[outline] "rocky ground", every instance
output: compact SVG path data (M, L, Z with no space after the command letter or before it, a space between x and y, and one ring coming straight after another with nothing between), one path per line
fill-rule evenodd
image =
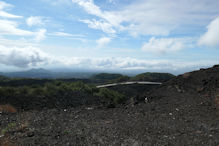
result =
M59 109L30 110L12 114L0 114L0 124L1 130L0 137L0 145L19 145L23 146L28 145L58 145L115 145L132 146L144 145L148 146L161 145L210 146L215 146L219 145L219 66L214 66L213 68L187 73L177 77L167 82L150 92L144 93L141 97L135 98L131 98L126 104L120 105L115 108L107 108L103 106L91 105L84 105L75 108ZM144 100L146 96L146 103Z

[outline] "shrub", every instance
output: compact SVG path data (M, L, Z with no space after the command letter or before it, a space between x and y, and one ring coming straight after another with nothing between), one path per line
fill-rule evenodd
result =
M124 101L125 100L125 96L124 95L119 93L120 92L115 91L105 88L100 88L98 93L94 94L97 96L102 97L108 99L115 104L118 104Z

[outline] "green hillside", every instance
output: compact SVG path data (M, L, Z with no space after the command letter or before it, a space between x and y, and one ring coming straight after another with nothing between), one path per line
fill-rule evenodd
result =
M134 77L131 78L132 81L147 81L160 82L164 82L169 80L175 77L175 76L169 73L154 73L149 72L145 73L139 74Z
M91 80L94 82L98 83L102 83L117 82L127 81L130 79L128 78L130 77L119 74L102 73L101 73L96 75L95 75L91 77Z

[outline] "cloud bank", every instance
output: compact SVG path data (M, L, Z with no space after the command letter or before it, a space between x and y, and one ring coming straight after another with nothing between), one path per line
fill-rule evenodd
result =
M0 45L0 63L5 65L17 67L23 68L37 66L41 65L45 65L49 63L51 59L51 57L49 57L49 55L40 50L40 49L29 46L29 47L20 48L16 47L8 48L4 46Z
M11 47L9 48L5 46L0 45L0 64L13 67L22 68L42 67L49 66L59 66L69 68L73 68L91 70L124 71L134 71L138 70L149 71L160 71L177 72L181 70L186 71L189 69L197 69L201 67L205 67L210 66L216 64L216 61L211 61L205 60L193 62L189 62L177 60L147 59L139 59L127 57L126 58L116 57L104 57L100 58L84 57L62 57L49 54L36 47L29 46L17 47Z

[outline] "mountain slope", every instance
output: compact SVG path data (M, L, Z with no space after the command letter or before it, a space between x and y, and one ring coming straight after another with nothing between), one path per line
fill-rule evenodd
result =
M172 103L173 104L179 103L180 104L188 104L192 106L194 106L198 104L202 105L208 105L212 107L212 108L219 107L218 100L219 102L219 65L215 65L214 67L205 69L201 69L197 71L189 72L178 76L168 81L163 84L158 88L150 92L149 96L153 99L160 99L165 100Z

